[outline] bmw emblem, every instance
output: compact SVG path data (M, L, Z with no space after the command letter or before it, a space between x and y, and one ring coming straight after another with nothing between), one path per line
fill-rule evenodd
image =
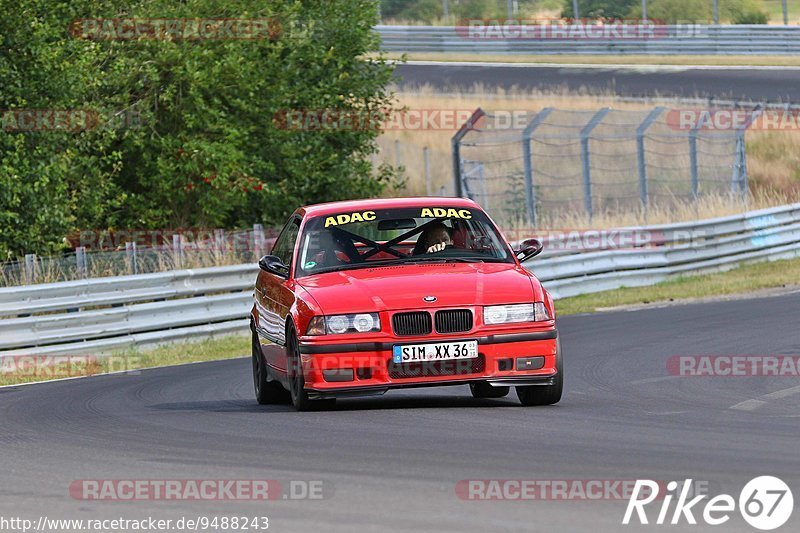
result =
M423 299L424 301L428 303L432 303L437 301L437 297L435 296L425 296Z

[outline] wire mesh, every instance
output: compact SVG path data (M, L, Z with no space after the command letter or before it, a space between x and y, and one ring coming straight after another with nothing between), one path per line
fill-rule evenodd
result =
M461 193L479 202L502 226L536 223L537 217L557 218L559 212L583 212L591 218L593 213L646 208L657 204L665 207L696 200L703 195L747 191L744 144L736 141L742 130L693 130L677 126L669 109L637 110L566 110L548 109L532 113L512 125L496 123L496 116L488 111L478 128L466 131L459 144Z

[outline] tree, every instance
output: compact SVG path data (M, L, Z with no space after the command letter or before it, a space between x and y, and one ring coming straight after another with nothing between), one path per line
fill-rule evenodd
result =
M277 224L299 204L379 194L397 176L389 167L375 177L370 160L379 131L371 128L333 131L286 130L273 118L288 110L337 110L342 113L391 108L392 100L386 88L393 68L381 57L369 62L362 57L377 50L378 40L371 27L377 22L376 3L370 0L276 0L268 3L240 0L227 1L223 10L213 0L188 0L182 3L159 0L54 3L46 6L32 0L22 0L22 9L2 8L0 67L2 86L16 88L1 95L2 107L91 108L107 118L114 112L137 118L137 123L78 132L3 133L2 138L0 211L4 232L0 239L0 254L58 250L64 236L72 229L120 227L157 228L245 226L257 222ZM175 19L219 18L276 20L278 29L270 39L173 40L88 40L71 38L67 31L68 21L84 18L127 18Z

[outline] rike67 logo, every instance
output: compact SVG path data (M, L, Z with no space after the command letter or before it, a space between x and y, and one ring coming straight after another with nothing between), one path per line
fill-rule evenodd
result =
M667 492L660 501L661 505L654 523L658 525L670 524L675 525L683 523L697 525L697 513L707 525L722 525L729 521L737 507L743 518L750 526L760 530L773 530L785 524L791 516L794 506L793 495L788 485L779 478L771 476L760 476L749 481L740 492L737 502L732 495L722 494L712 497L703 506L701 502L709 496L702 494L689 499L693 481L689 478L682 483L671 481L666 486ZM648 517L645 507L659 499L659 483L652 480L637 480L627 506L622 523L627 526L635 516L640 524L647 525L653 516ZM674 499L676 505L671 509Z

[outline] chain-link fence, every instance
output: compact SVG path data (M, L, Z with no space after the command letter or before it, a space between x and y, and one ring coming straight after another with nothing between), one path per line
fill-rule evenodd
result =
M203 230L138 230L112 232L104 231L84 231L75 235L75 246L61 255L44 257L29 253L19 260L0 263L0 286L12 286L112 276L144 274L182 269L211 267L255 262L270 250L280 228L265 228L260 224L255 224L252 230L228 231L219 229Z
M582 214L589 220L598 213L640 210L645 221L647 209L655 205L667 207L694 201L704 195L742 195L748 190L744 140L744 133L756 114L748 111L740 123L725 129L709 128L700 111L674 110L659 107L648 111L615 110L604 108L594 111L580 111L546 108L536 113L514 114L510 112L487 113L479 109L452 140L457 195L473 198L505 226L536 225L543 220L554 220L565 214Z

